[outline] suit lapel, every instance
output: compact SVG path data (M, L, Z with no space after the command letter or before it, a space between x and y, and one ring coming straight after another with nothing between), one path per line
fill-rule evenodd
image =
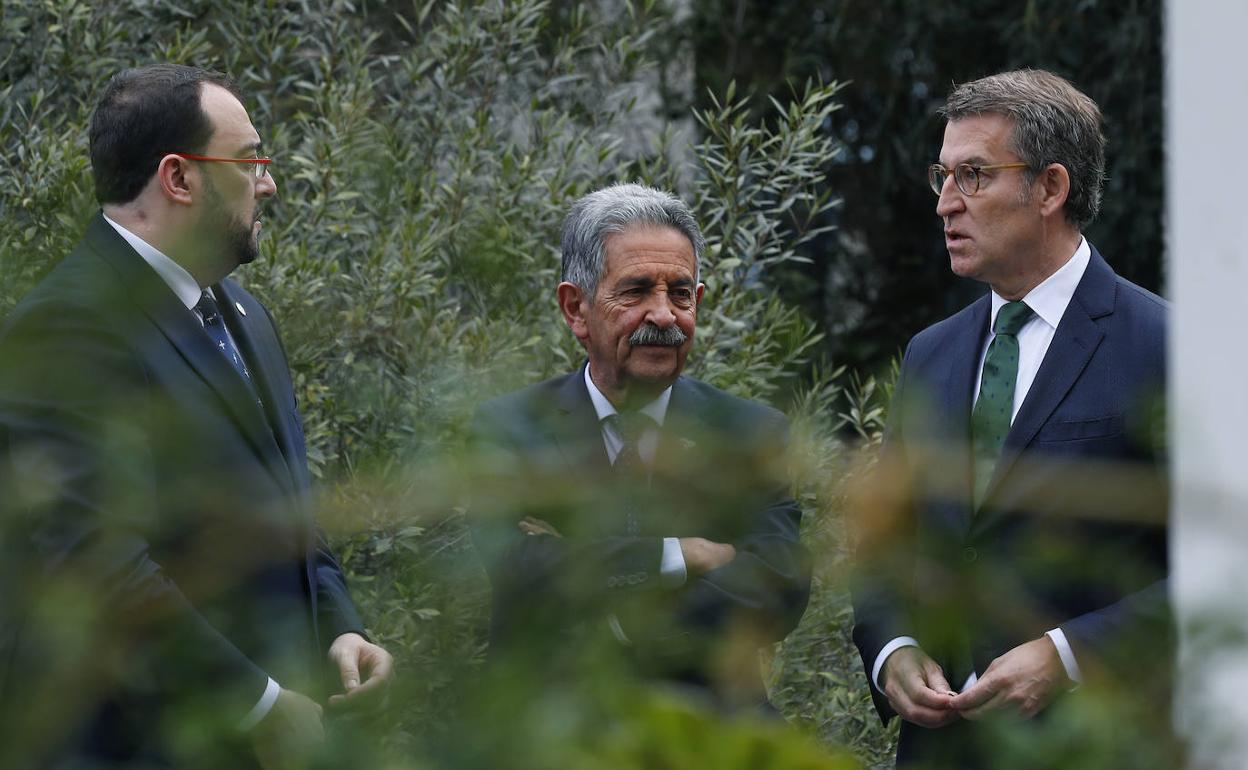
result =
M706 398L688 383L687 379L681 375L674 384L663 426L660 432L660 441L655 460L655 467L678 467L678 453L715 433L711 430L714 417Z
M554 402L555 415L552 424L552 437L573 473L588 468L605 471L610 469L610 463L602 437L602 428L584 382L585 365L575 373L566 377L556 390Z
M948 474L956 480L951 484L946 478L933 479L934 483L956 495L958 504L948 506L946 510L956 512L957 520L948 522L956 532L965 532L970 525L972 514L973 469L970 454L970 438L971 412L977 375L991 316L991 302L989 294L971 305L969 318L959 326L949 341L947 349L940 354L948 364L942 387L938 388L937 420L942 420L945 426L938 438L938 445L929 449L940 453L939 457L931 458L941 476Z
M241 312L243 293L234 282L227 279L213 287L222 316L249 367L253 383L260 396L269 427L285 461L283 470L290 476L294 488L303 489L298 469L303 467L302 458L303 447L299 446L291 425L294 415L287 410L292 386L284 365L285 357L272 335L262 333L267 320L261 320L262 308L252 305L253 317Z
M1088 266L1058 326L1033 383L1005 439L1001 456L985 494L985 500L989 500L995 488L1050 417L1081 375L1103 338L1104 333L1095 320L1112 313L1115 299L1115 275L1094 248Z
M186 308L163 281L102 217L97 216L88 228L85 238L95 251L119 273L133 301L179 352L188 364L219 397L225 409L242 431L257 454L284 484L289 484L290 476L286 470L275 467L272 461L278 450L264 415L248 387L226 358L218 351L192 311Z

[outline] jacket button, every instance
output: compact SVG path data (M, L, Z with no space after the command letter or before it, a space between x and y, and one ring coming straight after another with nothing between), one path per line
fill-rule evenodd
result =
M967 546L962 551L962 558L967 563L972 563L976 561L978 557L977 550L973 547Z

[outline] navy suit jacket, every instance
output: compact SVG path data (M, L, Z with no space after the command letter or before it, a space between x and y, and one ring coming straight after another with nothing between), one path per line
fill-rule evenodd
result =
M1167 596L1167 503L1163 402L1166 378L1166 302L1114 274L1096 249L1054 335L1041 366L1005 440L1003 452L979 510L973 510L970 419L978 365L989 330L990 296L915 335L906 350L883 451L881 472L896 473L912 494L887 538L864 548L854 580L855 640L869 674L882 647L897 636L915 636L957 689L973 669L981 674L995 657L1060 626L1085 673L1107 672L1128 681L1160 677L1168 663L1170 636ZM885 699L871 687L882 719L893 715Z
M809 557L799 541L800 509L790 495L785 456L788 423L778 411L683 376L676 380L648 486L613 471L604 446L601 427L587 391L583 369L496 399L479 408L474 428L472 521L475 541L492 583L491 657L543 656L569 642L584 646L607 631L606 615L614 613L632 644L627 647L607 639L602 649L626 659L626 671L715 689L707 670L714 648L748 625L758 643L782 639L796 626L807 604L810 582ZM697 536L735 545L738 554L732 562L674 589L663 586L659 571L663 537ZM529 515L552 524L564 537L521 535L516 523ZM640 531L635 537L624 534L625 504L638 511ZM751 670L738 673L753 680L755 696L763 692L755 660Z
M252 372L253 392L216 347L197 318L102 217L96 216L76 249L24 298L0 331L0 509L3 513L4 612L9 632L0 642L0 723L16 735L45 735L50 746L25 743L31 755L77 752L117 763L172 761L165 728L191 713L210 737L233 728L260 698L269 675L291 689L320 688L327 645L342 632L362 630L340 569L312 521L304 440L287 361L270 314L253 296L228 279L213 287L225 320ZM49 699L59 703L55 716L30 707ZM60 607L64 596L81 597L82 607Z

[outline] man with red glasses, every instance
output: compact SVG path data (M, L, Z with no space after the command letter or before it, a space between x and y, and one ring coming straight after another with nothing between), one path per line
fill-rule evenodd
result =
M379 695L392 669L389 653L367 640L338 565L314 524L303 433L288 368L273 320L257 300L226 276L256 258L261 204L278 190L238 91L226 77L186 66L160 65L122 71L108 83L91 120L90 155L101 213L90 222L81 243L17 307L0 332L0 466L6 636L0 638L0 765L274 767L301 761L323 741L321 697L332 707L360 705ZM337 683L326 689L327 665Z
M1133 740L1112 734L1114 708L1144 715L1130 724L1166 726L1170 630L1166 591L1167 496L1160 403L1165 389L1167 306L1162 299L1117 276L1082 234L1097 214L1105 172L1100 110L1091 99L1053 73L1027 70L1000 74L958 86L946 101L944 145L929 174L954 274L986 283L991 291L966 309L914 336L905 353L879 470L881 496L867 498L854 592L855 636L880 715L901 715L899 766L945 767L1166 766L1165 755L1140 756L1126 750Z

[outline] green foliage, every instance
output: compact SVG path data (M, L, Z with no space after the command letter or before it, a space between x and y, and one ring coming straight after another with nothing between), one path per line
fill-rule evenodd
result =
M371 633L397 655L400 675L390 710L375 725L390 758L411 757L453 734L465 708L461 693L482 662L488 588L468 540L453 459L474 406L484 398L575 368L583 353L560 319L553 300L558 277L558 227L570 201L599 185L637 179L674 189L692 203L709 239L703 275L708 287L690 373L741 395L787 406L793 417L809 542L820 557L817 589L807 621L773 659L773 688L784 711L828 744L846 744L870 763L883 763L890 742L875 719L848 635L841 478L856 466L858 440L879 436L881 392L876 385L815 364L822 335L817 324L777 293L773 275L818 234L836 202L823 183L827 163L840 149L823 128L836 109L840 85L813 82L760 122L730 87L702 111L663 115L653 91L673 74L655 62L672 15L659 3L551 8L539 0L434 2L183 2L179 4L91 4L69 0L0 5L0 248L0 312L5 312L76 240L93 208L85 123L106 77L124 66L168 60L227 70L239 81L273 164L280 195L267 206L261 258L240 276L267 304L282 328L324 505L320 520L332 533ZM601 766L689 766L674 759L718 736L748 756L769 745L793 760L764 766L823 767L808 748L783 748L787 739L732 737L736 729L661 703L641 709L634 740L617 734L596 757Z

